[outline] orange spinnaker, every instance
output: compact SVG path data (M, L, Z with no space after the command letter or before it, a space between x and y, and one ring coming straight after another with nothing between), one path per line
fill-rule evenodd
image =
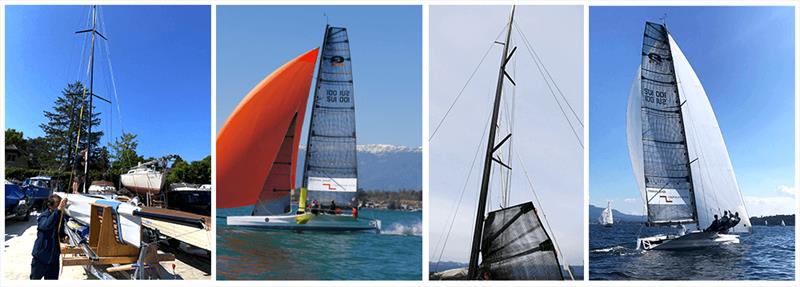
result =
M297 153L301 135L303 120L319 48L315 48L285 64L261 81L239 104L219 132L217 139L216 153L217 208L231 208L255 204L262 192L268 189L275 192L266 192L261 196L276 197L288 196L290 188L294 188ZM278 162L275 159L287 157L291 150L291 164ZM280 190L275 187L285 186ZM284 143L287 139L293 141Z

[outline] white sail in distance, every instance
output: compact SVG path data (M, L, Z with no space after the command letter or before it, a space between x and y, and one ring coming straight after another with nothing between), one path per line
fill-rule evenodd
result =
M603 225L611 225L614 223L613 218L613 214L612 210L610 206L610 200L607 204L607 206L603 211L598 219L598 222Z

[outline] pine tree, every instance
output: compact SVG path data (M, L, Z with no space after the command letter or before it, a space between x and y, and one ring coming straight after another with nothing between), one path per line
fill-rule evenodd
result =
M45 138L48 143L48 147L55 160L50 168L54 168L66 171L71 170L77 151L85 149L87 142L91 138L91 161L89 165L90 169L96 172L103 166L108 166L107 162L103 163L108 158L98 157L103 151L104 147L98 146L103 133L99 127L101 121L98 113L93 113L90 123L88 113L89 99L88 92L80 82L74 82L63 89L60 96L55 101L51 111L44 111L44 116L49 120L39 125L45 134ZM81 142L76 152L76 143L79 131ZM88 128L91 123L92 129L91 137L88 136Z

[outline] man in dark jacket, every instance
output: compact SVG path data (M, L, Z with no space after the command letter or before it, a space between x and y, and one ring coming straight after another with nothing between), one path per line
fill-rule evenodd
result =
M38 218L37 235L33 248L30 280L39 280L43 278L47 280L58 279L60 266L60 243L59 239L65 235L63 228L63 224L59 224L63 219L62 215L67 199L62 199L57 195L53 194L48 198L47 203L48 209L41 213Z

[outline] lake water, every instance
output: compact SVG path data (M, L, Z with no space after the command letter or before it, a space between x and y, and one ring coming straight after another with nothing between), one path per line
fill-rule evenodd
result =
M662 251L656 250L646 251L636 250L637 234L641 231L643 236L660 233L665 234L670 232L670 228L650 228L638 223L615 224L611 229L595 224L590 225L590 240L589 275L590 280L794 280L795 244L795 230L793 226L782 227L778 226L754 226L753 233L741 234L741 243L728 245L722 247L688 251Z
M270 231L227 226L225 217L229 215L243 215L242 210L234 209L218 209L217 226L217 279L222 280L422 280L422 212L410 212L364 209L359 211L360 216L381 219L382 233L345 233Z

